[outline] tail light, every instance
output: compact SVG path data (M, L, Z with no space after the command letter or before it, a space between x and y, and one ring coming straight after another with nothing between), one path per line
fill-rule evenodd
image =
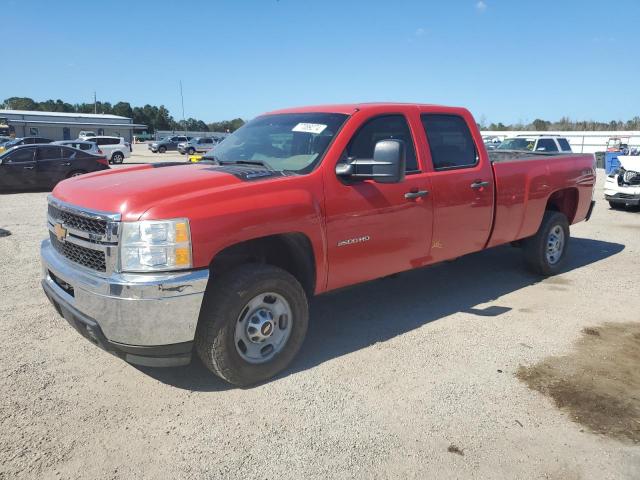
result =
M109 167L109 163L106 157L101 157L96 159L97 163L104 165L108 167Z

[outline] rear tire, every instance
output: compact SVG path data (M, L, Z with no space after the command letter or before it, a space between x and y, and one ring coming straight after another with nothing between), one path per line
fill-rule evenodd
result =
M115 164L122 164L124 159L124 155L123 154L119 152L115 152L112 156L112 162Z
M81 170L77 170L69 173L66 178L70 178L79 176L88 173L85 171Z
M225 381L238 386L247 386L269 379L285 369L297 354L304 340L308 325L308 302L302 286L290 273L270 265L248 264L237 268L212 280L205 294L196 335L196 351L206 367ZM264 306L274 323L261 332L268 336L262 343L239 337L245 329L250 330L253 324L264 317ZM279 313L274 308L275 317L269 311L269 300L276 295L279 303L287 306L290 317ZM249 356L252 350L261 355L265 349L264 360L250 361ZM279 334L284 340L275 347L268 343ZM257 298L261 306L253 306ZM287 329L286 335L280 333ZM245 342L249 343L249 351ZM264 300L259 299L264 295Z
M569 225L567 218L564 214L556 211L546 211L544 215L540 226L537 233L533 236L523 240L522 243L525 262L530 271L540 275L547 276L555 275L561 271L564 265L566 258L570 236Z

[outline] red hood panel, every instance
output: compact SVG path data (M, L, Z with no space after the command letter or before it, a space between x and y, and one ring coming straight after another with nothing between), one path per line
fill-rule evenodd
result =
M167 199L205 190L216 189L241 183L239 179L230 174L216 170L209 165L201 165L185 164L185 165L154 167L150 164L123 168L94 173L72 178L59 183L53 192L55 198L71 204L95 210L113 213L122 213L122 220L135 221L147 210Z

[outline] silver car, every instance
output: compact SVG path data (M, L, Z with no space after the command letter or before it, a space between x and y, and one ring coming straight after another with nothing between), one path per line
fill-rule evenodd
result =
M64 140L52 142L52 144L63 145L67 146L88 152L94 154L98 155L102 155L103 153L99 148L95 142L84 141L80 140Z

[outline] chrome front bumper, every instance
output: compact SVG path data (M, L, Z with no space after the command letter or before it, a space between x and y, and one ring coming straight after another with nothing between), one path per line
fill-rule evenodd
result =
M93 322L97 325L98 337L104 336L100 343L107 342L113 349L100 344L109 351L121 347L126 351L139 352L134 347L140 347L141 352L163 353L162 346L167 346L169 352L174 351L171 345L192 343L194 339L201 306L208 279L208 269L170 273L136 274L114 273L104 276L72 263L57 253L48 239L41 243L41 256L43 268L43 287L47 296L61 314L77 328L76 321L86 324ZM144 363L125 358L133 363Z

